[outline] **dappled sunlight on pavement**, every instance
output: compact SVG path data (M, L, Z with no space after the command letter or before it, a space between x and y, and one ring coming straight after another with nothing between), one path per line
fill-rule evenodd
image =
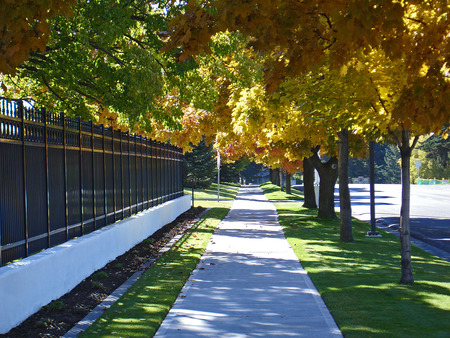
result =
M306 336L334 337L342 335L319 294L289 245L279 224L276 210L272 203L268 202L259 187L242 187L231 210L215 231L203 256L155 337L245 337Z

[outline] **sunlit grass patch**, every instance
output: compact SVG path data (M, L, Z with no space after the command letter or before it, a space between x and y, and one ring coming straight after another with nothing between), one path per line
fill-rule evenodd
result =
M292 193L288 194L284 191L281 191L279 186L275 185L270 182L268 182L261 185L262 190L263 189L264 193L269 200L296 200L303 201L304 197L303 193L297 190L291 188L291 192Z
M401 265L399 240L393 235L381 230L382 238L368 238L364 236L370 228L369 223L353 220L354 243L344 243L339 241L339 220L323 220L316 217L317 210L304 209L296 203L274 203L278 211L280 223L291 246L321 294L345 337L446 337L450 331L450 263L429 254L414 246L412 250L413 270L415 281L413 285L400 284Z
M228 208L213 208L167 252L144 273L136 283L82 335L86 337L107 337L111 336L134 337L150 337L154 335L173 304L197 263L218 223L223 219L228 212Z
M240 184L234 183L220 183L220 199L225 200L234 200L240 187ZM194 199L210 199L214 200L217 199L218 188L217 183L213 183L209 188L201 189L194 189ZM188 195L192 195L192 188L186 187L184 189L184 194Z

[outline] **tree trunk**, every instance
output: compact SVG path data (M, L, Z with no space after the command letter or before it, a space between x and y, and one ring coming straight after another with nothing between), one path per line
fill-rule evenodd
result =
M319 205L318 218L337 218L334 208L334 188L338 175L338 161L336 157L331 157L326 163L322 163L317 153L318 149L313 151L314 155L310 158L311 162L318 172L320 177L319 198Z
M279 179L279 174L278 170L280 169L270 169L270 177L272 184L274 184L280 186Z
M279 183L280 181L279 185L281 190L283 190L283 172L282 168L277 169L279 170Z
M286 192L287 194L291 194L291 175L288 173L286 173L286 180L285 184L286 188Z
M339 144L339 153L338 166L339 186L340 210L340 240L343 242L353 242L351 205L348 174L349 153L348 130L342 129L338 134L340 139Z
M402 130L402 141L399 147L401 154L402 195L402 201L400 217L400 229L401 251L401 278L400 283L414 283L412 268L410 233L410 160L412 151L418 139L417 136L411 147L409 144L410 132L407 130Z
M303 207L308 208L317 208L315 196L314 185L314 167L308 158L305 157L303 160L303 172L304 194L304 202Z

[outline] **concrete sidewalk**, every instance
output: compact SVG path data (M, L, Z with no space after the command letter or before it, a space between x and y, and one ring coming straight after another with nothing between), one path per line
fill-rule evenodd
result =
M202 258L160 328L155 337L276 337L291 336L320 337L337 337L342 336L340 331L319 294L289 245L278 222L276 210L263 194L261 188L253 186L241 187L228 215L219 225L212 237Z

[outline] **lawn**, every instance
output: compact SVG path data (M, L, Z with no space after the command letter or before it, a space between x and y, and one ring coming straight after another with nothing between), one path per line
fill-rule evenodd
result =
M203 189L194 189L194 205L203 207L208 208L212 207L217 204L217 183L213 183L209 188ZM220 199L219 199L221 207L231 207L231 203L235 198L239 189L240 184L236 183L220 183ZM192 196L192 188L184 188L184 194Z
M80 336L87 337L108 337L112 336L131 337L150 337L154 335L176 299L185 283L198 262L216 226L230 210L221 203L210 201L212 207L201 220L192 227L175 245L147 270L133 286L87 330Z
M301 207L297 204L275 203L277 208L281 225L290 244L319 291L344 335L350 337L448 337L450 330L450 263L429 254L414 246L412 250L413 270L415 281L413 285L399 284L400 276L400 244L398 238L393 235L381 230L382 238L366 238L365 234L370 228L369 223L353 220L353 229L355 241L351 243L343 243L339 241L339 220L321 220L316 217L317 210L309 210ZM274 185L264 185L263 189L273 194Z
M279 187L269 182L268 182L261 185L267 198L270 200L304 200L304 196L303 193L295 189L291 189L291 193L289 194L285 193L285 191L281 191Z

